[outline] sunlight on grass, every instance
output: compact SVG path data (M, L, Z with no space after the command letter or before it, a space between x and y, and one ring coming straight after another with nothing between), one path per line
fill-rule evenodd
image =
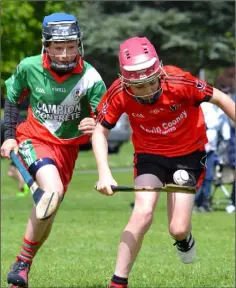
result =
M94 190L93 186L97 179L96 169L94 173L85 172L84 174L75 173L68 191L59 211L51 234L48 240L35 258L30 275L30 287L34 288L43 287L106 287L114 271L117 249L121 232L128 220L131 212L129 204L133 199L133 193L118 193L111 197L105 197ZM173 241L168 234L166 210L166 195L162 194L157 207L153 225L145 238L143 247L130 276L130 288L140 287L176 287L192 287L196 288L207 287L234 287L235 264L235 253L234 236L235 226L234 215L229 215L224 212L224 206L217 206L218 210L212 213L193 214L193 232L197 245L197 258L195 264L185 265L180 262L176 254L176 249L173 245ZM17 186L15 182L6 176L8 162L4 160L2 164L2 207L1 268L1 287L7 287L6 278L10 265L19 251L32 201L31 196L19 199L15 197ZM121 155L112 155L108 158L119 168L132 167L132 147L130 144L123 146ZM95 169L95 163L90 152L82 152L76 164L76 170ZM132 168L129 172L114 172L115 179L120 183L132 186ZM219 191L216 196L223 199L223 194ZM86 168L83 164L87 164Z

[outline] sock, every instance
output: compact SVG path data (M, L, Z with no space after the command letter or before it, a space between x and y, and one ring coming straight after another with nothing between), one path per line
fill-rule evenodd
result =
M114 284L125 285L129 284L128 283L128 278L124 278L117 276L114 274L111 280Z
M40 242L32 242L24 238L23 240L23 244L22 244L20 253L17 257L17 261L22 261L27 262L31 264L34 257L37 251L37 247L39 243Z
M191 233L190 233L188 237L185 239L186 241L189 245L191 248L194 244L194 242L195 242L193 237Z
M193 239L191 232L190 235L186 238L182 240L175 240L177 241L173 244L174 246L177 245L178 250L183 251L181 252L186 252L192 248L195 242L194 237Z

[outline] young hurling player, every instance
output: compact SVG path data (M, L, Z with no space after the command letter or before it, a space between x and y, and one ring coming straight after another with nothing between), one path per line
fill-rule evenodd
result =
M120 45L119 60L121 75L110 87L98 106L99 120L92 137L93 148L97 163L99 175L97 186L98 191L105 195L114 195L110 185L118 185L113 177L107 161L107 142L106 138L111 128L115 126L120 116L124 112L128 114L133 133L132 140L135 152L134 157L134 186L143 186L160 187L168 183L173 183L173 173L179 169L184 169L189 173L190 179L186 185L199 187L204 177L205 160L206 156L204 146L207 142L206 129L200 104L205 101L215 104L221 108L231 119L235 120L235 106L232 100L225 94L177 67L169 66L162 66L154 47L147 38L133 37ZM135 192L135 205L129 221L122 234L120 242L115 270L109 287L120 288L127 288L129 273L141 247L144 236L150 227L152 222L155 206L161 193L149 192ZM167 196L169 232L174 239L176 248L181 261L185 263L190 263L194 260L196 252L196 244L191 232L191 218L195 195L179 193L169 193Z
M21 61L12 77L6 81L7 93L7 98L5 106L5 120L6 126L5 141L1 148L1 156L9 158L10 150L18 151L24 163L41 188L47 191L57 191L61 201L65 193L71 179L78 152L79 145L88 141L95 127L94 113L99 102L106 89L100 75L90 64L83 60L83 48L79 24L74 16L61 13L57 13L45 17L42 25L43 45L43 54L27 58ZM56 212L48 220L37 220L35 211L33 207L27 226L21 249L9 274L7 280L11 287L28 287L28 274L34 257L50 233ZM25 96L29 97L30 103L27 120L16 127L19 112L18 105Z

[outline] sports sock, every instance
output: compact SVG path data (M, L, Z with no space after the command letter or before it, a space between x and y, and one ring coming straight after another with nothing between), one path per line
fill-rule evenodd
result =
M178 250L183 251L181 252L186 252L192 248L195 242L194 237L193 239L191 232L190 235L186 238L182 240L175 240L177 241L173 244L174 246L177 245Z
M113 283L123 285L127 285L128 283L128 278L124 278L117 276L114 274L111 280Z
M25 238L23 240L23 244L22 244L20 253L17 257L17 261L21 261L28 262L31 264L34 257L37 251L37 248L39 244L39 242L34 242L30 241Z

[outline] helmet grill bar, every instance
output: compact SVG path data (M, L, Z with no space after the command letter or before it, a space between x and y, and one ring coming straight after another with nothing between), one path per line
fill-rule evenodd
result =
M164 69L163 70L163 65L161 61L160 64L158 68L154 71L154 69L152 75L150 75L147 77L140 75L139 79L131 79L127 78L122 75L118 74L122 81L123 82L130 85L138 85L148 83L154 80L155 79L160 77L161 73L165 73L163 74L167 75ZM134 73L138 71L133 71Z
M121 79L123 83L134 86L137 85L148 83L156 79L156 78L160 78L161 73L156 73L152 75L152 76L144 78L137 80L132 80L128 79L123 76L119 74L118 74L120 79Z

